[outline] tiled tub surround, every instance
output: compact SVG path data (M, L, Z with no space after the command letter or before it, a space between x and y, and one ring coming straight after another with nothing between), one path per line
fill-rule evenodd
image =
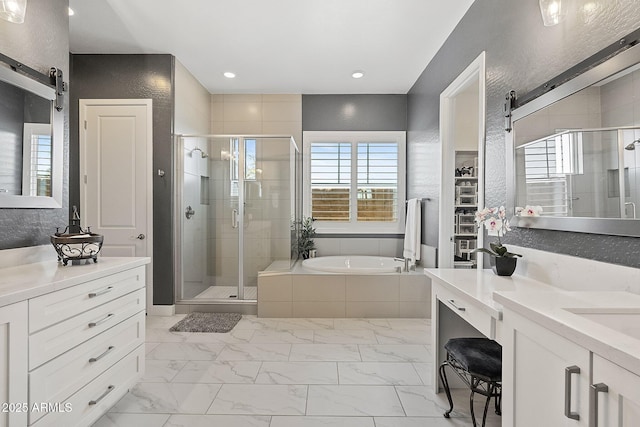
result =
M270 319L245 316L229 334L173 333L167 330L183 316L170 317L148 316L146 334L146 376L93 427L196 427L213 426L238 427L461 427L470 425L467 390L454 390L455 411L449 421L442 416L447 404L443 393L436 395L431 390L430 320L426 319L366 319L322 318ZM488 427L500 427L500 418L491 413ZM484 400L477 399L476 414Z
M358 275L323 273L304 268L299 261L291 272L263 272L258 278L258 317L265 317L368 318L429 318L431 309L431 291L430 280L422 274L422 270L408 272L370 275Z

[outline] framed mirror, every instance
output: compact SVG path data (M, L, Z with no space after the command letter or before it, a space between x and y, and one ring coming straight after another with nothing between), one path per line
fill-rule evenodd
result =
M60 114L55 108L56 90L27 76L14 71L8 66L0 63L0 208L62 208L63 154L62 117L56 117Z
M507 134L508 159L507 164L507 193L509 209L516 213L518 207L533 206L540 216L514 215L513 226L625 236L640 236L640 45L634 45L513 110L513 130Z

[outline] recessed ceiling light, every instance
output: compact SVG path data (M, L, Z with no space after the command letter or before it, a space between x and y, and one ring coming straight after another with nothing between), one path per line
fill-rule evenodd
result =
M74 10L69 7L68 10L68 15L70 16L72 16L76 13L73 11Z
M364 72L362 71L356 71L352 73L352 77L355 79L359 79L363 77L364 76Z
M225 72L223 73L224 77L231 79L236 77L235 73L231 72Z

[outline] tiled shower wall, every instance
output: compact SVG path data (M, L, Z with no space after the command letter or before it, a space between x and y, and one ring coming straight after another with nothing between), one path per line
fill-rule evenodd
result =
M290 238L292 190L290 176L290 143L285 139L257 140L257 169L259 174L255 182L247 182L245 202L245 238L244 253L245 273L244 284L255 287L257 280L256 272L267 268L273 260L289 259L291 248ZM259 135L292 135L300 148L302 144L302 114L301 95L289 94L280 95L258 94L213 94L211 98L211 134ZM210 262L209 273L217 284L236 285L238 243L237 232L229 228L233 199L230 195L229 178L229 161L221 156L222 151L229 151L228 140L210 141L212 169L211 194L213 204L209 216Z
M177 243L181 245L182 253L182 284L181 295L177 295L177 299L188 299L194 297L208 288L207 264L210 257L207 245L206 231L209 206L206 200L202 199L201 185L210 175L210 166L207 160L202 158L199 151L192 151L197 147L207 153L207 141L203 138L192 138L184 141L183 153L184 167L182 194L180 213L184 213L188 205L197 213L189 219L181 215L182 225L182 241ZM210 126L211 106L209 93L177 59L175 65L175 134L208 134Z
M266 94L213 94L211 98L211 133L216 134L251 134L255 135L266 134L293 135L297 143L301 146L302 136L302 106L301 95L297 94L272 95Z

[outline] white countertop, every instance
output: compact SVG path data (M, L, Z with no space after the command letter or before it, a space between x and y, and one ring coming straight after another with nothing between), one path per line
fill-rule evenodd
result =
M28 264L0 269L0 307L62 289L124 270L142 266L150 262L150 258L144 257L99 257L97 263L92 262L85 264L64 266L55 260Z
M613 328L606 326L565 309L581 309L580 312L605 313L609 309L624 311L640 315L640 295L619 291L564 291L558 289L551 298L546 294L538 292L496 292L494 299L505 307L549 329L555 333L640 376L640 340ZM636 329L636 336L640 336L640 324L632 323L624 327Z
M547 284L521 276L516 275L509 277L495 275L491 270L475 269L430 269L423 270L425 274L451 291L465 297L494 318L500 320L502 319L502 305L493 299L493 293L497 291L538 292L556 291L557 289Z

